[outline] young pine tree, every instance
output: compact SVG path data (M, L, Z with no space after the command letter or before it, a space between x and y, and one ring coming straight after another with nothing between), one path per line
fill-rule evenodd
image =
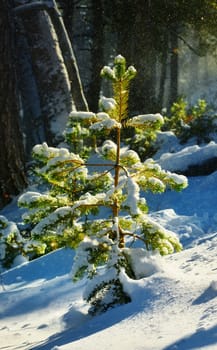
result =
M140 252L144 256L150 251L157 251L162 255L169 254L182 249L181 245L175 234L165 229L148 216L148 207L143 193L147 191L162 192L169 188L179 191L187 186L187 181L185 177L165 171L151 159L142 162L138 154L121 143L123 130L128 127L144 130L157 130L163 125L163 117L159 114L140 115L129 118L128 113L128 101L130 81L135 77L136 71L134 67L127 68L125 59L120 55L115 58L113 68L107 67L102 68L102 77L112 82L113 94L112 98L102 97L100 101L101 112L97 113L85 112L73 112L70 117L84 125L98 138L105 140L100 146L96 155L90 157L86 160L66 149L49 148L46 144L36 146L32 152L42 161L42 165L37 171L51 186L46 194L34 193L25 193L19 200L20 205L25 206L31 210L26 214L25 219L35 225L32 231L33 235L61 236L68 235L76 248L76 254L72 270L73 281L86 277L89 281L83 297L91 304L90 312L94 314L103 311L117 304L122 304L130 301L130 297L124 289L123 280L124 276L132 279L139 278L133 257L138 249L132 245L137 241L141 242L144 247Z
M37 241L23 237L20 232L15 222L10 221L4 216L0 214L0 270L3 269L9 268L24 261L27 261L32 258L44 254L45 249L45 245Z

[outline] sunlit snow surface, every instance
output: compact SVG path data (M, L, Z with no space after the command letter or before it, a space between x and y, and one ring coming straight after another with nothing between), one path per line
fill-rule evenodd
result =
M213 350L217 349L217 171L209 176L189 178L189 187L180 193L170 192L160 195L145 195L150 208L150 215L168 229L178 233L184 247L183 252L162 258L158 256L146 258L149 277L143 278L133 281L127 280L123 275L123 281L126 289L132 297L131 303L112 309L99 316L92 317L87 314L87 305L83 302L82 295L86 281L73 284L70 279L70 273L74 254L71 250L63 249L5 272L1 274L0 295L0 349L11 350L21 349L30 350L134 350L190 350L194 349ZM2 215L9 215L11 219L19 217L15 204L6 208L2 211ZM138 269L138 276L141 271L142 267ZM211 144L212 149L216 148Z

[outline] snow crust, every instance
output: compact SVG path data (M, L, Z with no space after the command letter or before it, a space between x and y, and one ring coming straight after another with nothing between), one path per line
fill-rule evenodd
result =
M209 144L200 146L199 145L195 145L186 147L178 152L172 153L164 153L157 161L162 167L163 168L171 171L186 170L188 169L190 165L197 165L209 159L211 159L217 157L217 144L213 141L212 140Z
M137 183L130 177L128 177L126 182L127 184L127 199L123 202L123 206L126 206L130 208L130 211L132 215L136 215L140 214L140 211L138 207L138 202L140 198L140 189Z
M144 248L137 248L133 249L125 248L124 252L128 257L129 258L132 265L133 270L137 279L139 279L150 276L157 272L163 271L164 261L160 254L156 252L155 253L146 251Z

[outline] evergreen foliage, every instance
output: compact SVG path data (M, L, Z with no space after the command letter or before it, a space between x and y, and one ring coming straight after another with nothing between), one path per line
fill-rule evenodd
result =
M5 217L1 215L0 218L0 268L7 268L11 267L15 260L21 258L27 260L35 256L43 255L45 250L45 246L39 242L31 239L26 239L21 235L19 230L16 224L12 221L8 221Z
M208 142L212 140L212 134L217 131L217 116L211 114L208 106L205 100L199 99L197 103L193 106L189 106L186 100L181 96L177 101L173 103L170 110L169 115L164 117L165 122L164 129L168 130L172 130L180 140L183 143L187 142L191 138L195 138L197 143Z
M163 117L159 114L140 115L129 118L128 111L129 86L131 80L137 75L134 67L127 68L125 59L120 55L115 58L113 68L107 66L102 69L101 73L102 77L111 81L113 88L113 98L102 97L100 101L101 112L97 113L87 112L73 112L69 118L88 128L88 132L96 136L104 135L104 140L95 154L91 154L89 158L85 159L65 148L60 149L49 147L45 144L34 146L33 155L41 164L35 172L49 184L49 190L44 194L33 192L24 193L19 200L19 204L29 209L24 218L26 222L33 224L32 235L37 237L41 236L45 242L47 237L68 237L71 241L70 245L76 248L76 254L72 270L72 279L76 281L86 276L89 281L83 297L91 304L90 312L93 314L104 311L117 304L129 302L130 298L124 288L122 281L123 276L130 278L135 278L135 273L125 248L126 242L133 249L132 244L136 241L142 242L147 251L157 251L162 255L180 251L182 247L176 235L152 220L148 215L148 206L144 197L142 191L162 192L169 188L179 191L187 186L186 177L165 171L151 159L142 162L138 154L121 143L121 138L123 130L128 127L144 130L156 130L163 125ZM71 140L69 135L67 130L67 141Z

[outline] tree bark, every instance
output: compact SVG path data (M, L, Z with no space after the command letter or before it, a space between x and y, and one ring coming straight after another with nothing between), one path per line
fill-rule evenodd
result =
M41 11L45 10L49 15L57 37L58 42L67 72L68 74L71 87L71 93L75 104L77 109L82 110L88 110L88 105L85 97L83 91L82 85L76 60L72 46L63 21L60 13L58 10L55 0L50 0L42 2L37 1L33 3L29 3L19 6L15 9L16 13L22 15L28 12L37 11Z
M41 114L42 122L45 126L45 137L47 142L53 145L57 144L61 139L69 114L73 108L70 84L68 76L59 47L57 37L50 19L48 15L45 11L36 11L36 9L22 12L22 19L30 51L33 70L38 92L40 98Z
M15 53L15 32L14 19L12 13L12 0L2 0L0 4L0 87L0 160L0 207L4 206L12 197L14 195L18 194L26 185L26 179L24 169L24 151L22 141L22 137L19 125L19 109L17 87L17 79L15 69L16 56Z
M73 99L75 103L77 109L85 111L88 111L88 105L86 99L84 95L77 64L76 60L69 37L65 28L64 23L60 14L57 8L55 0L52 1L54 5L47 10L50 16L56 32L59 41L60 49L61 49L65 65L68 73L71 86L71 90Z
M45 128L44 121L42 117L41 103L36 80L33 70L31 58L30 51L22 21L23 20L17 19L16 24L17 32L16 30L17 52L17 71L18 75L19 91L21 100L23 117L22 118L22 128L24 135L24 139L25 151L27 158L31 158L31 152L34 145L38 143L41 143L46 140L45 133Z

